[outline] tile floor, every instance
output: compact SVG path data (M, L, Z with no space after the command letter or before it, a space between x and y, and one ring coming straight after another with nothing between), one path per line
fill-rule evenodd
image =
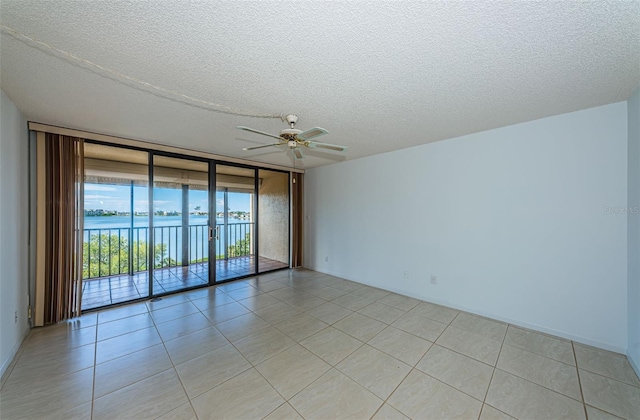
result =
M407 419L586 419L640 419L640 381L623 356L311 271L289 270L166 297L159 302L143 302L87 314L72 321L31 331L3 380L0 396L1 419L32 418L91 419L194 419Z
M144 272L131 275L117 275L84 280L83 285L82 309L87 310L138 299L149 296L148 273ZM183 267L174 267L159 269L154 272L154 291L160 294L208 284L208 263L198 263ZM255 256L245 256L224 260L216 260L216 277L220 281L246 276L254 272L255 268ZM259 257L259 268L261 272L289 267L288 264L262 257Z

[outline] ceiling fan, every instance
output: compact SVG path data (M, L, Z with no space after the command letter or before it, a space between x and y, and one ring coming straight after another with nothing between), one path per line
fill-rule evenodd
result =
M289 114L285 118L290 127L281 131L279 135L275 135L250 128L242 126L237 126L238 129L263 135L277 139L277 143L242 148L247 151L270 147L282 146L286 145L292 153L295 158L302 159L304 156L301 149L304 147L311 148L326 149L341 152L345 151L347 147L343 146L317 142L311 140L323 135L328 134L328 131L319 127L315 127L305 131L304 132L294 128L298 119L298 115Z

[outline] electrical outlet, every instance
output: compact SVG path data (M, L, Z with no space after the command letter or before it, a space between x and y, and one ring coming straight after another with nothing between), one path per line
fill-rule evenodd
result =
M18 321L18 313L17 309L14 313L14 323L17 323Z
M325 256L324 261L327 262L329 261L329 257L327 256Z
M430 280L431 284L435 285L438 284L437 276L433 275L432 274Z
M404 270L403 273L403 277L404 279L408 279L409 277L409 272L408 270Z

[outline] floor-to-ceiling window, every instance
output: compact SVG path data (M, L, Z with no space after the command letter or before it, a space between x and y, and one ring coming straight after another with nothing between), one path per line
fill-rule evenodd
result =
M83 310L90 309L227 281L289 266L290 208L289 173L158 152L87 142L85 154L85 178L83 270Z

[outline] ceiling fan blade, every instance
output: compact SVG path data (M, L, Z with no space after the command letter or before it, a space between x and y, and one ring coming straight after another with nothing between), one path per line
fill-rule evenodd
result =
M314 127L314 128L308 130L301 133L296 136L299 140L306 141L323 135L328 134L328 131L322 128L318 127Z
M242 126L237 126L237 128L242 130L251 132L267 136L278 139L281 139L281 137L277 135L275 135L257 130L248 127Z
M312 148L319 148L332 150L337 151L345 151L347 148L347 146L333 145L333 144L314 142L310 142L309 141L308 146Z
M279 146L283 143L275 143L271 144L267 144L259 146L246 147L241 150L248 151L249 151L263 148L277 146Z
M292 150L294 154L297 159L302 159L303 157L303 155L300 149L296 148Z

